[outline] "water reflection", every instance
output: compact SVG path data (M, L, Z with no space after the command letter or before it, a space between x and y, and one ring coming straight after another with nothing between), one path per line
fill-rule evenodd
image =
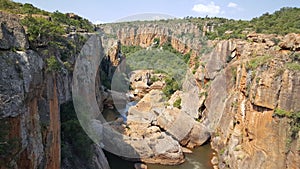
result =
M175 166L171 166L155 164L147 164L148 168L149 169L211 169L213 168L210 161L212 157L212 152L211 148L209 144L207 144L200 147L193 149L193 153L191 154L186 154L186 160L183 164ZM134 169L134 162L128 161L121 158L108 152L105 152L107 158L111 169Z
M186 154L185 156L186 160L183 164L175 166L168 166L153 164L148 164L148 169L211 169L213 168L210 161L212 157L212 152L211 148L209 144L207 144L200 147L193 149L193 153L191 154Z

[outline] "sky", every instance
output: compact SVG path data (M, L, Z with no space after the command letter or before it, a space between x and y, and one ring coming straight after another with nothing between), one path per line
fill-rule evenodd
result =
M182 18L186 16L203 17L208 16L212 17L215 16L233 19L249 20L255 17L257 17L267 12L271 13L283 7L300 7L300 0L146 0L80 0L12 0L14 1L24 3L30 3L39 8L52 12L57 10L64 13L71 12L75 13L83 17L88 19L94 23L99 23L114 22L123 18L134 15L147 13L164 14L170 15L176 17Z

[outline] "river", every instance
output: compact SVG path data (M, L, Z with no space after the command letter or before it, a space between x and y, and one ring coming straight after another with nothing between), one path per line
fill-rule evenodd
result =
M147 164L148 168L149 169L211 169L213 168L210 162L210 160L212 157L212 152L211 148L209 144L208 144L201 146L194 149L192 154L186 154L185 156L186 160L183 164L175 166L171 166L155 164ZM111 169L134 169L134 162L128 161L108 152L105 152L107 158Z

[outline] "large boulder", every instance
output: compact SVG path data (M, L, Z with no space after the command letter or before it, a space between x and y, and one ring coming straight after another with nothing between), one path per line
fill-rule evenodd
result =
M288 34L284 37L282 42L278 45L283 49L292 50L300 50L300 34L293 33L289 33L291 34Z

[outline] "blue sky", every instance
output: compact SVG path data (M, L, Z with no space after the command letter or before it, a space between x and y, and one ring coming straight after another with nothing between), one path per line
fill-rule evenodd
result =
M137 14L148 13L156 13L172 15L176 17L195 16L205 17L206 15L211 16L216 16L237 19L244 19L248 20L254 17L257 17L267 12L272 13L282 7L300 7L300 0L212 0L146 0L102 0L104 1L96 0L15 0L13 1L24 3L30 3L42 9L53 12L53 11L58 10L62 12L73 12L88 19L93 22L113 22L121 18Z

